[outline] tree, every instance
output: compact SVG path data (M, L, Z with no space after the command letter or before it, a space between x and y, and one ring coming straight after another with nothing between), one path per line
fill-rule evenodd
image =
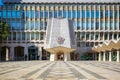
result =
M2 42L2 41L7 39L7 36L9 35L10 29L9 31L9 26L6 22L2 22L0 19L0 42Z
M10 30L9 29L9 25L7 23L0 20L0 43L4 40L6 40L8 35L9 35ZM1 52L1 47L0 50Z

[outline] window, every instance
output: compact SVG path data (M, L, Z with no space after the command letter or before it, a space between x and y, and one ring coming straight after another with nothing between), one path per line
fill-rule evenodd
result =
M32 32L31 35L31 40L34 40L34 32Z
M27 40L30 40L30 32L27 32L26 35Z
M16 40L16 32L13 32L13 40Z
M71 11L68 11L68 18L71 18Z
M54 14L54 18L57 18L57 11L55 9Z
M66 18L66 10L63 10L63 18Z
M22 40L25 40L25 32L22 32Z
M21 33L19 31L17 34L17 40L20 40L21 38Z
M96 18L99 18L99 12L100 11L96 10Z
M12 10L12 16L10 17L15 18L16 18L16 10Z

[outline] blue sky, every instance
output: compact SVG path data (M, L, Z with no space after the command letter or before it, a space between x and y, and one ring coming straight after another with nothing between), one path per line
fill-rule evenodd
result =
M0 0L0 5L2 5L2 0Z

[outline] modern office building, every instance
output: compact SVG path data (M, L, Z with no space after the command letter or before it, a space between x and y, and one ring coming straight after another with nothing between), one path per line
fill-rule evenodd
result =
M45 44L46 36L47 31L47 28L49 28L48 22L52 23L51 19L55 18L56 19L65 19L70 20L72 21L75 35L76 48L76 52L73 52L73 54L79 56L79 57L74 56L80 60L80 56L86 52L90 51L92 47L96 45L101 44L105 41L113 40L117 40L120 36L120 1L118 0L3 0L3 4L0 8L0 19L3 21L7 22L10 26L10 33L6 41L5 41L0 44L2 48L2 52L0 56L1 61L2 60L24 60L25 58L29 60L34 60L38 58L41 59L49 59L51 53L46 51L46 42ZM65 24L64 22L62 27L68 27L66 23ZM66 38L68 37L69 38L71 36L66 36ZM65 31L67 31L62 29L64 33ZM79 53L79 55L78 55L74 53ZM58 22L54 22L55 24ZM67 48L71 48L73 47L69 47ZM53 47L48 47L51 48Z

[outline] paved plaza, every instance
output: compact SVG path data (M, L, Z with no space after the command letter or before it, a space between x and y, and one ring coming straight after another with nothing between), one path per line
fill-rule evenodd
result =
M62 61L56 61L52 62L48 61L20 61L18 62L1 62L0 65L0 80L120 80L120 63L114 62L107 62L89 61L70 61L66 62Z

